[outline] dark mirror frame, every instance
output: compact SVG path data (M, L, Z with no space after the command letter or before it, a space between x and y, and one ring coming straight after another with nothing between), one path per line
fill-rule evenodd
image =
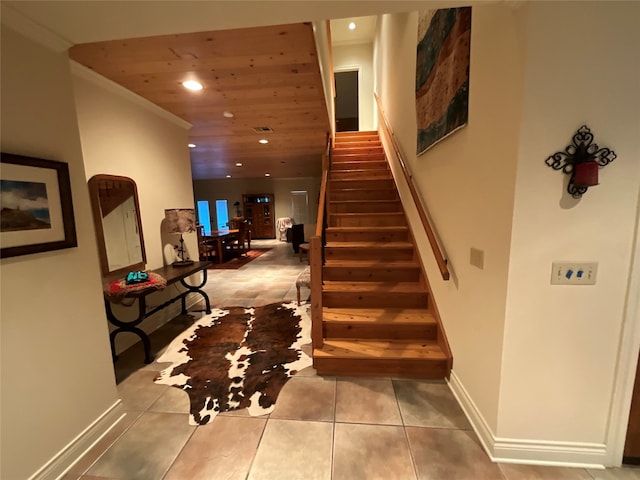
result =
M137 188L135 181L128 177L101 174L97 174L89 179L88 184L93 216L101 269L103 277L114 277L118 275L132 271L144 270L146 266L146 257ZM125 182L131 184L133 191L134 200L137 217L137 223L140 241L142 261L137 263L113 270L109 270L109 263L106 248L102 218L102 209L100 203L99 188L102 183L107 182Z

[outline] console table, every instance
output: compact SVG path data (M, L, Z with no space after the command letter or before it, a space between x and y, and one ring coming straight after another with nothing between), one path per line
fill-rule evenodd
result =
M106 313L109 322L118 327L110 333L110 343L113 360L117 361L118 357L115 352L115 338L119 332L132 332L140 337L143 344L145 357L144 361L147 365L152 362L149 337L143 330L137 327L144 319L165 308L174 302L180 299L182 303L182 314L186 314L186 298L189 293L196 293L202 296L205 302L205 310L207 314L211 313L210 301L206 293L201 288L207 283L207 268L213 263L208 261L200 261L188 266L174 267L170 265L153 270L152 272L160 275L166 279L168 286L179 281L188 290L177 294L162 304L155 307L148 311L146 305L146 297L151 294L164 291L153 288L123 293L115 295L111 294L109 286L111 282L116 279L112 278L104 279L103 288ZM125 321L117 318L112 311L112 303L120 303L124 299L138 299L138 315L136 319L129 321ZM202 271L202 281L199 285L193 286L186 283L185 278Z

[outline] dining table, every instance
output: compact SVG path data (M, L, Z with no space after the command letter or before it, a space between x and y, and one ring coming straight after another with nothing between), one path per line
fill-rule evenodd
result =
M224 246L223 244L225 237L228 237L238 233L240 229L228 229L224 230L214 230L208 235L203 236L203 241L211 242L215 245L216 249L216 256L218 263L224 263L224 256L223 258L224 251Z

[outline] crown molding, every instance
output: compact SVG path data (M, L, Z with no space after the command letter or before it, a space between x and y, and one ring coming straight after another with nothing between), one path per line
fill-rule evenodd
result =
M173 114L142 97L125 88L120 85L71 59L70 62L72 75L82 78L134 103L139 106L187 130L191 129L192 124Z
M0 5L1 11L1 24L5 25L46 48L57 53L66 52L73 44L50 30L35 22L23 14L2 2Z

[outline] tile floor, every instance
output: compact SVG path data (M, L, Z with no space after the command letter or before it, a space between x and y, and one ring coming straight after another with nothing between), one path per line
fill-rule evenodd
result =
M209 425L196 427L188 424L188 396L178 389L152 383L163 364L141 365L142 351L133 347L117 361L118 390L128 414L64 476L64 480L169 480L266 479L404 480L415 479L446 480L640 480L640 469L618 469L594 470L497 464L490 462L445 382L383 378L325 378L316 376L312 367L301 372L286 384L272 413L262 417L250 417L243 411L221 413ZM206 289L214 306L250 306L295 299L295 279L304 266L289 244L275 241L255 242L272 245L273 249L239 270L211 270ZM153 335L154 354L194 320L191 316L181 316Z

